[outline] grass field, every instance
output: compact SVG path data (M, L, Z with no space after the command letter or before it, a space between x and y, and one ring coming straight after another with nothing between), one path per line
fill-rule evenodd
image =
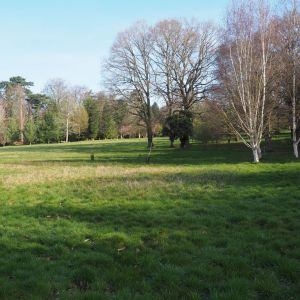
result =
M300 299L300 163L293 159L291 146L280 140L275 143L275 151L267 154L262 163L257 165L251 163L251 152L239 144L203 145L194 144L187 150L169 148L167 139L158 139L149 164L145 164L146 151L145 140L104 141L63 144L6 147L0 149L0 299L199 299ZM95 162L89 160L91 152L95 153Z

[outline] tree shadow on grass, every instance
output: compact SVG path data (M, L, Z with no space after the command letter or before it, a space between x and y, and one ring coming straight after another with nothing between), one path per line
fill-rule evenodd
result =
M140 143L126 142L121 143L77 144L41 146L40 145L32 148L28 147L10 147L6 152L13 152L24 153L24 159L26 159L26 153L51 153L51 159L41 159L38 154L36 161L31 158L27 161L22 160L18 164L30 164L51 163L83 165L98 164L144 165L147 165L148 150ZM251 152L243 144L209 144L207 145L193 144L187 149L169 148L167 144L162 141L152 151L150 159L150 165L196 165L231 164L238 164L243 162L247 162L251 163L252 159ZM274 152L269 153L265 153L261 163L283 163L296 162L292 155L289 145L283 144L282 141L274 141ZM95 162L89 159L92 152L95 157ZM15 157L8 161L3 163L8 163L15 160ZM65 156L70 152L70 157ZM57 157L54 155L57 151Z
M1 299L46 299L84 297L94 299L100 294L110 299L117 297L132 299L137 295L141 298L174 299L212 298L214 293L235 292L242 298L248 293L255 294L257 289L250 282L257 281L260 276L280 287L280 291L271 285L263 291L272 297L284 296L288 289L291 296L297 296L296 269L288 270L283 267L295 265L294 248L300 246L300 240L295 238L295 231L299 226L299 220L295 212L297 195L293 195L294 199L281 200L286 194L285 189L274 189L288 183L294 186L299 182L296 170L240 174L213 171L184 173L144 176L137 175L130 178L119 177L115 178L101 177L99 183L97 179L67 181L59 186L60 193L49 203L43 200L43 194L13 194L14 187L8 189L17 202L22 196L21 205L3 205L0 215L3 222L0 243ZM179 188L175 194L171 190L160 190L154 195L155 187L147 184L152 181ZM133 188L144 192L141 199L125 188L131 180L138 182ZM237 277L246 282L245 286L229 284ZM196 190L200 185L212 185L220 188L206 190ZM57 188L57 182L47 183L46 192ZM88 192L92 182L94 188L99 187L92 196ZM119 189L110 188L109 183L114 183ZM30 204L33 196L39 204ZM36 184L31 190L39 190L40 186ZM258 195L265 192L263 200ZM249 191L250 186L257 188Z
M89 153L96 150L100 151L109 152L121 152L125 151L126 152L135 151L134 147L140 150L146 149L147 144L137 140L134 141L126 141L122 142L122 141L114 141L107 143L103 141L100 141L88 143L87 142L81 143L75 143L69 142L71 143L55 144L38 144L30 146L9 146L0 148L1 152L46 152L72 152Z

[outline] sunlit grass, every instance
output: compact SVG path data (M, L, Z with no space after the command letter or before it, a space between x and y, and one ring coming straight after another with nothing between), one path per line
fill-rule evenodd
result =
M300 293L300 236L300 164L293 159L290 147L280 140L275 143L275 152L267 154L261 165L251 164L251 153L240 144L202 145L195 144L185 150L169 148L167 140L158 138L150 163L146 164L147 151L144 140L97 141L68 144L0 148L0 193L1 197L0 252L0 299L296 299ZM95 161L90 161L90 153L95 153Z

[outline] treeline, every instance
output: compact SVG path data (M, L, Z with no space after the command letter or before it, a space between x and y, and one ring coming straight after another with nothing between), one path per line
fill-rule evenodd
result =
M63 79L51 79L46 85L42 93L32 93L30 89L34 84L19 76L12 77L7 81L0 82L0 146L40 143L50 143L102 139L127 138L135 138L147 137L147 129L142 118L136 111L132 105L133 99L126 100L112 95L108 95L103 92L94 93L84 87L76 86L68 86ZM154 136L170 136L171 146L175 146L173 142L188 130L188 135L204 143L211 141L219 141L225 138L230 140L233 136L221 120L217 120L212 102L202 101L194 105L191 111L191 117L174 111L171 116L167 106L159 107L155 101L151 106L152 121L151 128Z
M95 94L83 87L75 86L69 86L61 79L50 80L46 85L42 94L38 94L32 93L30 89L33 85L33 82L29 82L19 76L11 78L7 81L0 82L0 145L43 143L77 141L89 139L101 139L138 137L142 137L146 135L146 131L136 116L130 113L129 106L126 100L118 99L114 97L100 92ZM150 106L154 117L154 133L157 135L161 134L160 110L157 104L155 103Z
M182 148L187 145L192 134L204 141L221 134L234 135L253 151L253 160L258 163L262 156L261 143L263 139L270 145L273 133L282 126L291 129L294 154L298 158L299 133L300 63L300 18L297 0L286 1L286 5L277 14L272 12L268 2L264 0L235 1L227 12L225 24L220 28L216 28L213 24L194 21L164 20L152 26L142 23L137 23L127 30L118 35L105 66L107 86L116 94L125 99L147 127L148 147L153 144L153 119L150 107L153 100L158 98L163 101L166 113L164 122L172 145L175 139L179 137Z
M162 20L152 27L141 21L118 35L111 49L110 56L105 62L103 72L109 93L93 93L84 88L68 86L61 80L51 80L46 86L42 94L33 94L30 90L32 83L21 77L14 77L0 83L0 143L3 145L15 143L44 143L75 140L132 137L144 136L148 138L148 147L153 146L153 136L169 135L171 147L178 138L182 148L188 146L191 136L204 143L225 138L229 140L234 136L245 144L252 151L254 161L258 163L262 156L261 143L265 140L266 148L271 148L272 135L281 129L290 129L294 155L298 158L298 147L300 140L300 23L299 2L295 0L288 0L278 13L273 13L267 0L236 0L227 11L226 20L220 29L210 23L200 23L196 21Z

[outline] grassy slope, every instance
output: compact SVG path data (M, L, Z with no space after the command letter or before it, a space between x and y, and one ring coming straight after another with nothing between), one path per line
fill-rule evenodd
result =
M293 161L290 149L277 140L276 151L268 155L261 165L250 164L251 154L239 144L202 146L194 145L188 150L170 149L166 140L162 139L157 142L150 165L145 164L145 140L125 140L121 141L9 147L0 149L0 279L0 299L236 299L296 299L300 294L300 162ZM89 161L90 152L95 152L96 162Z

